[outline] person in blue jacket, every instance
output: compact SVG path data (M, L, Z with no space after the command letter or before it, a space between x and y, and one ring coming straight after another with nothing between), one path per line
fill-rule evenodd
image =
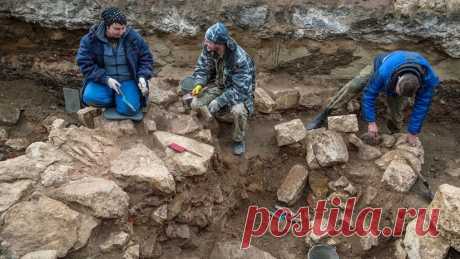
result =
M333 99L335 101L332 108L337 108L351 100L357 94L362 92L362 112L363 118L368 124L368 133L372 138L376 139L378 135L379 131L376 121L376 113L375 102L379 94L383 92L386 96L387 110L388 117L387 120L387 127L392 133L401 132L403 124L403 111L409 97L415 98L407 129L408 134L407 142L412 145L416 145L417 141L417 136L421 131L423 123L430 108L435 89L440 83L439 79L428 60L419 53L399 50L399 51L388 52L377 55L374 59L373 66L369 65L362 70L359 75L345 85Z
M127 25L126 17L118 8L112 7L104 9L101 15L102 21L92 26L87 34L82 37L76 58L77 63L84 77L84 81L82 95L82 100L85 105L100 107L114 107L117 112L123 115L131 116L140 112L142 107L145 106L149 90L148 85L148 81L152 76L154 60L149 47L141 36L133 29Z

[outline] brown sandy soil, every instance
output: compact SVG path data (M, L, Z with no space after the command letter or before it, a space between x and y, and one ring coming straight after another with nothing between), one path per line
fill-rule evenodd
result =
M230 149L231 125L222 126L218 136L221 152L220 156L221 164L216 166L217 170L204 179L198 178L180 184L178 189L188 190L196 203L206 202L206 197L215 185L220 185L226 195L222 204L216 210L219 214L214 216L214 221L207 229L196 229L197 237L193 238L193 242L183 243L172 241L158 240L162 247L162 258L172 258L178 256L185 258L192 255L207 258L215 242L223 240L241 240L248 205L254 205L272 208L276 203L276 190L291 167L297 163L305 164L305 149L301 145L278 148L276 144L273 125L299 117L306 123L316 112L299 110L268 115L257 114L251 119L248 134L247 153L241 158L233 156ZM8 104L23 110L19 124L9 129L10 137L25 137L32 141L46 140L47 134L42 124L43 119L51 115L66 119L69 123L75 123L75 118L64 113L63 108L62 94L30 81L2 81L0 85L0 104ZM460 179L451 177L445 173L448 162L459 158L460 148L460 122L446 116L434 116L433 111L426 123L420 137L425 148L425 162L422 172L435 191L440 184L447 183L460 187ZM347 175L348 171L358 164L351 162L345 166L313 172L324 175L330 180L336 180L343 174L357 187L362 190L371 185L378 187L380 194L374 202L377 206L385 209L385 222L392 218L398 207L426 207L429 203L421 196L425 190L420 180L408 193L401 194L390 191L380 184L381 174L371 174L367 177L357 178ZM267 235L260 238L254 238L252 244L271 253L278 258L304 258L307 251L304 238L296 238L290 235L277 239ZM145 195L142 190L133 190L131 194L133 203L139 203L140 211L132 227L137 238L146 242L155 242L155 234L158 228L149 223L150 210L148 203L154 204L156 199L153 194ZM391 239L381 241L378 247L366 252L362 251L356 238L352 237L337 248L343 258L390 258L393 254ZM105 222L91 238L96 240L101 239L114 230L121 227L115 222ZM300 201L292 209L304 206L309 191L307 187ZM10 152L0 145L0 152L5 152L11 157L19 154ZM445 107L435 103L432 110L439 111ZM67 258L80 258L85 254L75 253ZM151 140L143 138L149 147L155 148ZM451 258L460 258L452 252ZM105 258L117 258L109 254ZM356 156L356 152L351 152L351 157ZM365 129L365 125L361 125L361 129Z

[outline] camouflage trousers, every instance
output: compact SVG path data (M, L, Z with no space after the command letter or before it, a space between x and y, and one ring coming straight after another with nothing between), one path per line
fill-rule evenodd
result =
M231 114L231 118L230 120L234 125L232 137L233 141L238 142L244 142L245 138L247 126L248 115L248 111L243 102L229 107L224 107L215 115L218 120L229 122L228 115ZM191 103L192 110L197 110L204 106L208 106L209 103L223 93L223 89L215 86L211 86L204 90L198 97L194 97Z
M354 98L356 98L363 91L367 84L373 73L373 65L368 65L356 76L341 88L332 98L328 106L333 110L338 109L343 107ZM387 114L386 116L387 126L390 131L394 133L401 131L403 126L403 111L406 106L408 102L408 98L406 97L395 95L397 96L386 96L386 100Z

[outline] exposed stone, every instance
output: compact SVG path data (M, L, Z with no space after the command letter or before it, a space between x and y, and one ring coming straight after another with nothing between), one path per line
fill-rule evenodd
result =
M437 191L433 200L429 207L430 208L439 208L440 212L438 224L440 235L442 237L445 239L445 243L449 244L457 250L460 251L460 219L458 216L458 212L460 209L460 188L458 187L447 184L442 184Z
M295 108L297 107L300 97L299 91L296 89L278 89L271 91L271 95L276 104L276 109L279 110L283 110Z
M112 161L110 169L112 174L117 178L122 180L124 184L130 185L134 185L137 183L143 183L165 193L171 193L175 191L175 182L173 176L172 176L162 160L151 150L143 144L138 144L132 148L122 151L119 156Z
M417 142L415 146L410 146L407 142L407 134L397 134L393 135L397 138L396 142L394 146L399 150L403 150L411 153L421 160L422 164L424 163L424 149L419 139L418 138Z
M366 251L370 250L373 246L374 247L378 246L378 237L374 237L370 235L364 237L360 237L360 243L363 250Z
M207 172L210 165L211 158L213 157L215 150L213 146L199 142L190 138L185 137L173 134L168 132L162 131L156 131L154 134L155 139L158 141L165 150L167 157L171 158L177 168L178 172L184 176L202 175ZM177 153L169 148L168 147L171 143L175 143L179 145L200 155L198 156L189 152Z
M368 206L372 203L372 201L376 198L378 194L378 190L376 188L372 186L368 186L366 189L363 200L365 205Z
M18 157L0 162L0 182L5 181L9 182L23 179L38 180L42 172L50 165L59 161L69 161L69 158L54 146L48 143L40 142L35 142L26 149L26 154Z
M83 227L83 216L60 202L51 199L44 196L40 196L32 200L19 203L10 208L4 215L4 225L0 235L4 241L8 242L10 250L17 256L21 256L31 251L46 250L56 250L58 257L64 257L68 251L81 242L80 232ZM90 237L85 232L85 237ZM84 240L85 245L88 240Z
M59 118L55 120L54 120L49 131L51 131L53 129L60 129L65 128L67 123L66 122L64 119Z
M156 223L161 224L162 224L167 221L168 217L168 208L167 204L163 204L165 205L162 205L153 211L151 217Z
M279 188L277 192L277 196L279 201L284 202L290 205L294 204L300 197L305 186L308 178L308 171L304 166L300 165L296 165L292 167L288 174Z
M56 185L60 185L69 181L70 179L70 173L73 168L68 165L60 164L58 165L52 165L47 168L43 173L41 176L41 184L46 187L48 187Z
M329 179L321 173L313 171L309 173L309 177L308 182L310 189L317 199L325 199L327 196L328 191L329 193L328 183Z
M197 139L203 142L208 144L212 144L213 140L212 133L210 129L202 129L204 130L200 130L195 136Z
M355 195L357 194L357 190L356 189L352 184L345 176L341 176L338 180L330 182L329 183L328 185L330 189L337 192L338 191L344 191L351 195Z
M201 129L201 126L195 117L190 115L178 115L175 119L171 121L169 127L168 131L175 134L181 135L185 135L190 134L197 131Z
M386 134L382 134L381 136L382 140L382 145L387 148L392 148L396 142L396 138L394 136Z
M416 175L411 167L403 161L399 160L393 160L390 164L385 171L381 181L389 185L394 189L399 192L406 192L410 190L410 189L415 183L417 179L417 175Z
M413 220L407 225L404 240L404 245L409 259L442 259L446 256L449 249L449 242L443 238L439 237L433 238L427 235L421 236L417 235L416 230L416 220ZM440 226L440 224L437 225Z
M391 161L396 160L403 160L407 162L415 172L421 172L422 167L422 163L421 160L411 153L403 150L399 150L398 149L387 152L382 157L375 161L375 163L381 170L385 170L391 162Z
M24 138L11 138L13 139L8 139L5 143L5 145L10 147L11 148L15 150L23 150L27 148L27 147L30 143L28 139Z
M20 110L11 105L0 104L0 125L7 126L12 126L16 125L19 120L21 112Z
M175 196L173 200L168 206L168 220L171 220L175 218L182 210L184 206L184 205L189 198L188 199L188 194L186 191Z
M106 253L116 249L123 249L126 244L128 243L129 239L129 235L125 232L121 232L119 233L110 235L108 239L103 242L99 247L103 253Z
M256 110L262 113L271 113L275 111L276 107L276 103L271 97L263 88L259 87L258 86L255 90L254 97L254 101Z
M140 257L140 246L138 243L137 245L129 246L131 247L127 248L123 256L123 259L139 259Z
M169 224L166 229L166 234L169 238L173 238L190 239L191 237L191 231L188 225L182 224Z
M317 160L313 150L313 144L316 140L315 139L318 135L319 132L322 132L326 130L323 128L319 128L321 129L316 129L307 131L306 142L306 157L307 163L310 169L316 169L320 168L320 166Z
M40 250L42 251L37 251L29 253L20 258L22 259L57 259L58 257L58 252L55 250Z
M277 259L267 252L261 250L254 246L244 250L241 249L241 241L228 241L226 242L217 242L214 247L210 255L210 259Z
M137 133L136 129L132 120L121 120L117 121L113 120L108 120L103 117L104 116L99 116L94 119L94 122L95 128L99 128L107 132L116 136L131 135L133 135Z
M348 139L350 143L351 143L358 148L358 155L359 159L366 161L373 160L377 158L382 156L382 153L379 148L369 145L366 144L354 134L350 134Z
M7 210L9 208L21 199L24 195L32 186L32 181L28 180L22 180L24 181L19 181L12 183L0 183L0 214Z
M144 118L142 122L143 122L145 134L150 134L157 130L157 127L155 121L152 119Z
M341 135L333 131L328 130L323 132L319 132L317 136L314 138L312 146L313 146L313 152L318 162L321 167L327 167L339 164L348 162L349 157L347 148L345 143Z
M404 244L402 239L399 239L394 242L394 252L395 250L394 257L396 259L406 259L407 257L407 252L405 251Z
M278 146L282 146L292 144L298 142L302 140L306 137L306 131L303 123L300 119L296 119L291 121L279 124L274 127L276 135Z
M6 128L0 127L0 142L4 142L4 141L8 140L8 130L7 132Z
M90 129L83 127L76 128L68 127L70 128L52 130L49 135L50 142L69 157L71 157L87 166L92 167L99 165L108 165L112 154L118 150L113 139L114 135L103 134L99 131Z
M129 196L118 186L112 181L94 177L86 177L79 180L73 181L57 189L52 195L63 200L81 205L89 209L94 216L104 218L117 218L126 215L129 203Z
M178 98L177 94L170 90L166 90L162 89L159 87L151 87L150 90L149 97L149 101L158 105L168 105L175 102Z
M358 120L356 114L348 114L350 115L332 116L328 117L328 128L329 130L333 130L339 132L350 133L357 132L359 131Z
M80 249L86 246L91 236L93 229L94 229L100 224L100 220L97 219L90 215L84 214L80 214L81 218L80 223L81 221L80 227L78 233L78 237L77 241L72 249L76 250Z
M81 109L77 112L78 118L81 124L86 127L91 128L91 129L95 127L94 123L94 119L102 114L102 109L94 107L86 107L82 109Z
M454 177L460 177L460 167L458 168L448 169L446 173L451 176Z

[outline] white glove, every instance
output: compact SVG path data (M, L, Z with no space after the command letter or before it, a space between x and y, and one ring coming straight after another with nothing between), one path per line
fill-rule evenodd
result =
M215 99L211 101L208 106L208 109L211 114L213 114L220 110L220 106L216 99Z
M114 79L109 77L107 81L108 86L112 89L119 95L120 95L120 90L119 90L121 85L118 81Z
M139 79L138 87L140 90L143 96L146 96L148 94L149 90L147 86L147 82L146 82L145 78L141 77Z

